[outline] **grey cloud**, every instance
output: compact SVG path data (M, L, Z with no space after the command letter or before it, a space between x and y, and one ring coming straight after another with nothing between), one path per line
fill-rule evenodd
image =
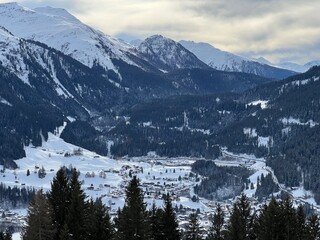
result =
M20 4L29 8L33 8L47 6L63 8L68 9L73 9L74 7L74 2L72 1L54 0L56 1L44 0L33 1L31 0L23 0L19 2L21 3Z
M195 12L201 15L206 15L210 17L216 17L230 20L237 19L262 17L262 16L270 14L274 14L286 11L292 7L296 7L298 8L302 5L308 5L308 1L314 4L314 1L310 0L301 1L301 0L242 0L230 0L226 1L222 0L204 0L200 1L186 1L186 4L181 7Z
M320 1L308 0L227 0L115 0L18 0L21 4L31 7L50 5L54 7L60 7L65 8L84 22L108 34L114 35L125 33L142 38L155 34L161 34L176 40L182 39L207 42L223 50L234 52L239 54L268 56L275 60L286 58L294 59L301 62L308 58L320 58L320 15L318 11L320 7ZM0 0L1 3L8 0Z

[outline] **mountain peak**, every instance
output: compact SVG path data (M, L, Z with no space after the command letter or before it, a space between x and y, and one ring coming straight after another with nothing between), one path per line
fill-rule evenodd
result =
M165 43L168 44L175 44L173 45L178 44L175 41L169 38L167 38L161 35L153 35L151 36L147 38L146 38L144 42L149 43L147 42L151 42L155 44Z
M262 64L273 65L270 61L263 57L258 57L260 58L253 58L253 60Z
M186 68L207 68L208 66L199 60L195 55L185 48L180 44L169 38L167 38L161 35L153 35L144 40L139 46L138 49L145 57L146 60L156 66L160 66L159 70L164 71L169 71L177 69Z
M159 39L169 39L160 34L156 34L154 35L153 35L147 38L148 39L152 40Z
M53 16L57 16L65 18L65 19L74 21L78 23L80 23L80 20L79 20L71 14L66 10L62 8L55 8L48 6L46 7L39 7L34 9L36 12L45 14Z

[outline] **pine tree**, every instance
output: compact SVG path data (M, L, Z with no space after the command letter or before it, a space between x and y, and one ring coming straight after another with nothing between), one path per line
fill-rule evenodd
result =
M72 239L70 235L67 223L66 222L63 226L63 227L60 232L58 238L60 240L70 240Z
M320 239L320 226L319 219L318 215L313 214L307 218L306 225L306 240L316 240Z
M228 228L228 239L231 240L245 240L250 239L251 233L252 233L253 223L253 218L251 215L251 210L250 203L246 195L242 194L238 200L234 203L232 212L230 218L230 222Z
M26 222L26 226L24 227L22 235L24 240L50 240L54 239L55 231L54 225L52 219L52 210L48 200L44 194L40 191L36 193L36 194L30 205L28 210L28 214Z
M79 180L78 181L79 172L77 172L74 168L72 175L70 183L71 194L70 195L70 204L67 211L68 211L66 221L71 239L78 240L80 240L85 239L86 233L86 224L85 226L86 220L87 208L87 204L85 200L86 199L86 195L85 194L81 188L81 184Z
M119 213L117 221L117 231L116 235L117 239L126 240L145 240L149 239L150 235L149 222L145 204L144 199L143 193L139 186L139 180L134 175L128 186L126 190L126 202L124 208Z
M300 204L296 212L296 236L297 240L304 240L306 235L306 218L304 212L302 204L301 206Z
M59 169L56 175L51 184L51 189L48 195L48 198L53 210L53 216L52 216L55 226L57 230L56 234L55 239L62 239L60 238L59 238L60 232L64 229L65 221L66 223L67 210L70 204L70 188L68 183L68 179L63 168Z
M172 206L172 202L169 194L168 193L165 197L164 208L164 213L163 217L162 222L164 229L164 235L165 239L170 240L179 240L180 238L180 233L178 227L178 223L176 218L176 214Z
M287 196L281 203L281 209L283 218L284 216L283 223L284 221L284 226L283 230L285 234L284 238L282 239L287 240L292 240L296 239L297 235L296 222L296 213L291 201L289 197Z
M42 165L42 169L41 167L38 171L38 177L42 179L43 178L46 176L46 172L43 166Z
M220 204L218 204L215 212L213 216L212 222L212 226L210 227L208 236L208 240L223 240L224 238L222 230L223 230L224 220L224 213L222 209Z
M195 213L191 213L189 216L189 222L186 230L186 234L185 239L188 240L200 240L202 239L198 217Z
M271 201L270 201L269 205L266 205L262 208L261 213L257 220L257 227L256 225L257 235L259 240L280 239L284 239L284 225L282 212L279 204L273 197Z
M156 240L160 240L164 239L164 234L163 225L161 219L163 218L164 212L163 210L156 207L155 202L153 202L153 204L149 212L150 224L151 235L151 239Z
M88 218L87 225L87 233L90 239L91 240L99 240L112 239L113 235L113 228L108 211L106 207L102 202L100 198L93 203L92 201L89 205L90 205L90 217Z

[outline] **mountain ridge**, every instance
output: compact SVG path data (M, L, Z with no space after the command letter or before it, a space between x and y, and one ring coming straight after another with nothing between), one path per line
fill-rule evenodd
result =
M228 52L222 51L218 49L207 43L202 42L198 43L191 41L185 41L183 40L179 42L186 48L195 54L198 58L211 67L218 70L236 72L241 72L250 73L262 76L271 78L282 79L291 76L295 74L295 72L284 69L277 68L266 64L262 64L256 61L251 60Z

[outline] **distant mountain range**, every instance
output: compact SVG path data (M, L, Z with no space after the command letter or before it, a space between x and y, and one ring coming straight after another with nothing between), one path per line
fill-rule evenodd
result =
M311 67L320 65L320 60L314 60L302 65L290 62L285 62L277 64L274 64L274 65L297 72L301 73L305 72L311 68Z
M45 44L75 59L88 67L99 65L108 70L111 70L118 74L118 68L112 59L117 59L146 71L153 71L154 68L166 71L175 69L190 68L206 68L206 65L218 70L250 73L269 78L281 79L294 74L294 72L276 68L257 63L232 54L220 51L207 44L181 41L180 44L170 39L157 35L147 38L144 42L137 41L133 43L139 46L136 47L111 37L84 24L65 10L48 7L37 8L32 10L21 6L16 3L0 4L0 24L17 37L40 42Z
M241 72L245 72L267 77L283 78L289 76L294 72L299 73L305 72L309 69L314 66L320 65L320 60L314 60L309 62L305 64L300 64L288 62L273 63L262 57L258 58L248 58L244 57L228 52L218 49L211 45L207 43L182 40L178 42L201 60L209 66L215 69L224 71ZM142 39L137 39L129 42L131 45L138 48L143 41Z
M201 60L211 67L218 70L233 72L244 72L271 78L282 79L292 75L296 72L293 71L284 69L285 68L279 68L271 65L265 61L256 61L239 56L228 52L222 51L218 49L207 43L198 43L191 41L180 41L180 44L193 53Z

